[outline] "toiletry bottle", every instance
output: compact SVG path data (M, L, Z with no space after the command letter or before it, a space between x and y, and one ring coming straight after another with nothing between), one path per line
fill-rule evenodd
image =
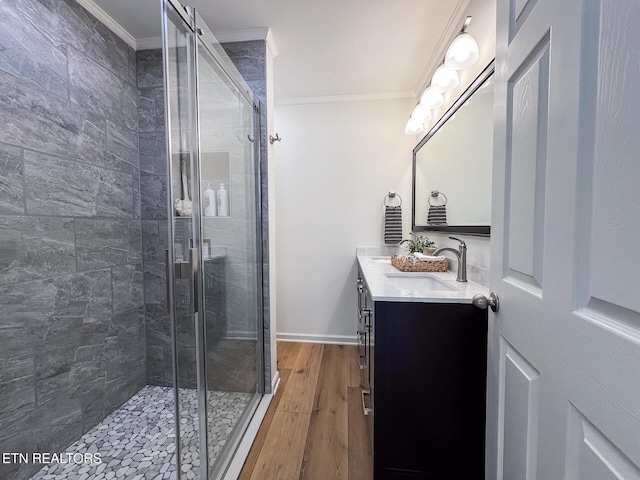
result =
M217 196L218 216L224 217L229 216L229 199L227 190L225 188L224 183L220 183L220 187L217 192Z
M207 189L203 193L205 206L205 216L210 217L216 216L216 194L210 181L207 184Z

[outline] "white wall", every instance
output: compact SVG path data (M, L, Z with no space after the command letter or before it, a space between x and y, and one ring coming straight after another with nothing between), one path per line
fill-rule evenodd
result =
M267 166L268 188L268 200L269 210L268 214L269 236L269 316L270 320L269 331L271 363L272 386L275 392L279 374L277 370L277 285L276 276L277 260L276 241L277 226L275 213L276 209L276 180L275 165L276 161L274 145L267 144L269 161ZM278 55L277 48L269 31L267 35L266 76L266 101L268 106L266 131L268 136L271 132L276 132L275 127L274 69L274 58Z
M403 198L403 222L406 236L410 229L411 187L411 153L416 139L403 133L404 125L413 105L413 99L390 99L384 100L337 102L277 106L275 112L276 131L284 138L276 147L276 274L278 279L277 300L277 329L279 338L332 341L353 341L356 327L355 250L358 245L383 245L383 199L390 190L396 191Z

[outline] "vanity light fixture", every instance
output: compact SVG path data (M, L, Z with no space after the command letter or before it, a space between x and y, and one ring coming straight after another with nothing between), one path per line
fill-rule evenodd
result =
M456 88L460 82L458 71L468 67L477 62L479 58L479 47L474 38L465 31L473 18L469 15L465 20L461 30L447 50L443 63L437 68L432 77L430 85L426 88L421 97L418 105L414 109L405 127L405 135L415 135L425 131L425 123L431 120L432 116L431 110L438 108L444 104L444 98L443 94Z
M407 123L405 129L405 134L409 135L413 135L418 134L424 132L425 128L425 123L430 120L431 120L432 116L430 109L419 103L415 106L410 118Z
M464 33L458 36L453 42L446 53L445 60L445 66L452 70L461 70L470 66L477 62L479 55L479 49L476 41L471 35Z
M411 115L411 119L418 123L423 124L432 119L432 115L430 109L426 106L425 106L420 103L415 106L415 107Z
M436 89L443 93L448 92L456 88L459 84L459 77L457 71L449 69L444 64L437 68L433 75L431 82L431 86Z
M405 127L405 134L408 135L416 135L421 133L425 131L425 128L424 123L420 123L415 120L411 118L410 118L407 123Z
M441 92L430 86L425 89L422 95L419 103L429 109L434 109L439 107L444 104L444 98Z
M444 65L451 70L457 71L468 67L476 63L479 58L479 48L477 42L470 34L465 32L470 22L472 17L468 16L460 32L450 45L445 55Z

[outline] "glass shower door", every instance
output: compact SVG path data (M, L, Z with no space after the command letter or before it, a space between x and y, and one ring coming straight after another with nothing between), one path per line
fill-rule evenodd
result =
M250 91L236 72L230 71L229 59L196 11L197 48L197 93L199 140L199 178L203 201L201 208L202 234L204 246L202 268L204 275L203 294L205 349L205 378L207 402L207 449L211 478L216 478L228 462L262 394L262 289L261 230L258 157L259 133L257 128L258 108L253 103Z
M196 176L197 166L197 135L195 101L196 86L193 60L195 53L195 41L192 30L185 20L186 12L165 2L163 20L163 49L165 74L165 93L168 154L169 224L170 247L167 253L167 269L169 305L172 322L175 396L177 425L176 437L177 445L176 459L180 478L193 479L207 479L207 461L202 461L200 451L206 451L206 433L201 430L205 402L202 389L204 369L198 355L203 349L202 319L198 312L198 260L199 252L198 205Z
M168 285L172 317L178 448L177 453L180 478L195 479L221 478L230 462L262 395L263 376L262 329L262 281L258 106L254 105L250 91L198 14L185 9L174 0L164 0L163 41L165 73L167 139L170 176L169 183L171 247L167 253Z

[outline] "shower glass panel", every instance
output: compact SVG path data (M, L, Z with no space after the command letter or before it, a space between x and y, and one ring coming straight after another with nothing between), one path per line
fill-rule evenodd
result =
M218 461L233 454L233 447L225 447L237 424L239 435L261 397L262 346L261 309L262 263L260 259L260 244L258 165L256 152L259 136L255 126L257 114L246 85L237 85L225 69L224 52L196 11L195 18L199 33L197 43L197 89L199 132L200 185L203 201L202 207L203 265L204 280L203 287L206 364L207 412L209 417L207 427L210 473L214 479L224 461ZM212 190L217 190L215 206L205 199L210 198Z
M174 0L165 0L163 22L164 57L167 101L168 153L170 164L169 200L172 215L169 228L172 241L167 256L169 287L173 323L179 472L182 478L222 478L262 396L263 377L261 220L259 198L259 111L250 90L198 14L192 9L185 9Z
M198 390L201 374L197 357L199 351L198 342L202 342L201 323L196 313L197 271L197 223L193 214L193 203L195 158L194 145L196 141L194 98L195 94L195 77L192 71L192 59L195 50L192 32L175 9L167 5L163 22L164 42L165 90L166 95L169 153L169 172L170 208L169 222L170 248L167 252L168 280L173 335L174 379L176 402L178 466L181 478L207 478L199 473L206 470L206 465L199 464L199 453L206 439L201 437L200 424L201 406L205 403L200 400Z

